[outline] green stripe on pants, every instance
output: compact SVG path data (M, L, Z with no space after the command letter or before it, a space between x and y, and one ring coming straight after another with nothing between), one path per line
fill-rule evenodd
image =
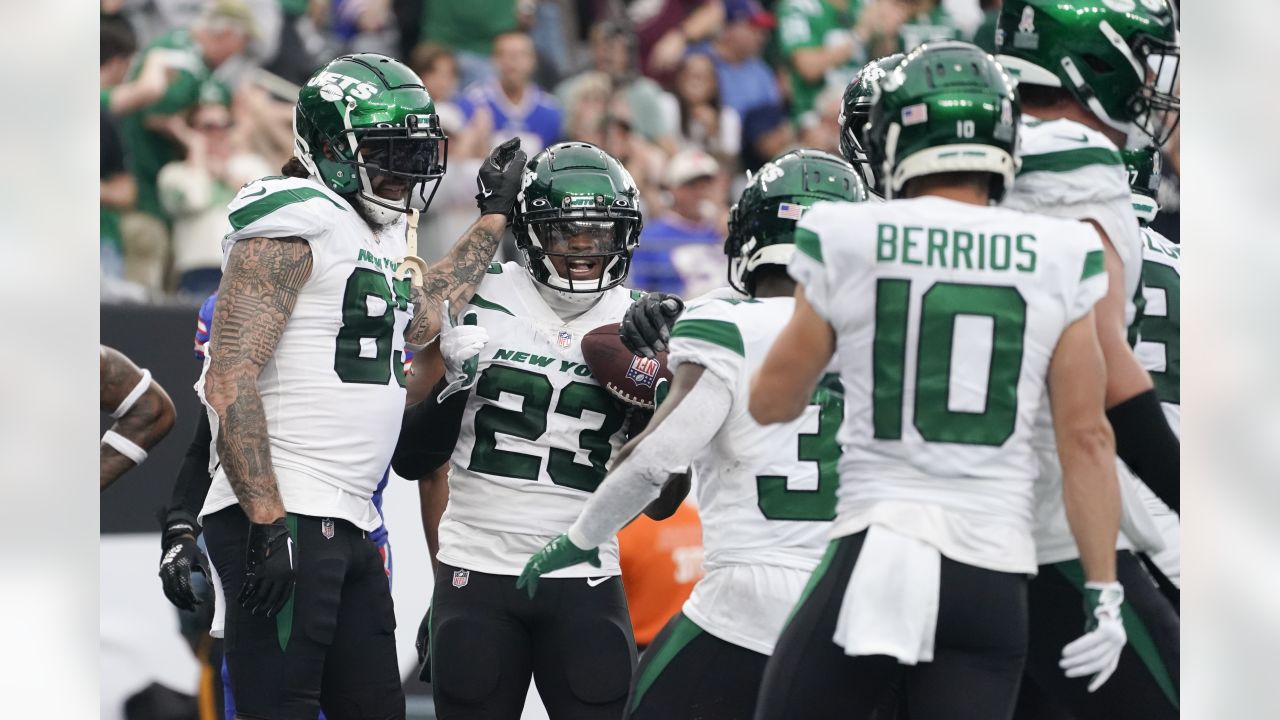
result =
M829 569L838 548L839 542L845 538L837 538L829 542L823 556L811 575L799 598L791 610L787 620L783 627L789 625L798 610L806 601L816 586Z
M294 602L296 591L296 583L291 591L288 599L276 618L277 639L282 653L286 650L292 631L293 621ZM290 513L284 518L295 548L299 547L298 523L296 515ZM296 557L295 559L295 571L296 569Z
M1179 708L1179 698L1171 677L1149 631L1130 603L1126 600L1121 608L1122 620L1127 637L1128 644L1147 668L1160 689L1175 708ZM1070 560L1051 565L1059 572L1083 595L1084 577L1083 567L1078 560Z
M651 646L646 652L654 652L653 661L647 663L637 681L636 688L629 711L634 712L644 696L666 667L691 641L703 633L702 629L681 613L675 625L656 647Z

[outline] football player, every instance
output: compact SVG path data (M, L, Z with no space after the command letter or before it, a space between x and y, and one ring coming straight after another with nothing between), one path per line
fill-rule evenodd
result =
M622 286L642 224L637 186L624 166L597 147L580 141L551 145L526 166L512 226L523 262L493 263L455 327L447 328L438 342L451 392L466 398L450 463L447 506L439 523L436 583L427 625L434 702L440 717L519 718L532 677L551 717L614 718L620 716L636 658L614 541L604 548L595 567L569 568L554 574L534 600L514 588L526 558L566 530L603 478L627 430L627 411L592 375L580 350L583 337L591 330L619 320L638 294ZM430 467L403 467L410 477L422 477ZM458 334L471 326L483 332Z
M763 670L787 616L823 552L834 513L839 448L834 437L843 414L842 391L834 373L824 377L801 416L785 424L762 427L747 412L748 381L793 310L795 283L785 272L793 253L796 222L816 200L863 202L868 193L852 165L818 150L795 150L768 162L755 174L731 212L725 251L730 259L729 283L746 299L710 299L691 306L672 329L668 362L674 372L671 391L643 433L623 447L610 473L568 530L528 561L519 582L533 592L540 576L598 556L597 550L660 494L669 474L692 466L699 480L697 502L703 525L705 577L647 650L631 687L627 716L631 718L752 718Z
M1099 238L1088 225L987 206L1005 194L1014 181L1018 107L1013 82L990 56L965 42L937 42L915 49L880 82L866 133L871 161L880 165L887 203L817 203L799 223L790 273L798 281L794 312L752 381L749 411L761 423L788 422L802 414L834 354L845 393L834 539L779 640L764 675L758 718L870 717L896 685L913 718L1008 718L1013 711L1027 646L1027 576L1037 570L1031 522L1037 459L1031 442L1036 411L1050 399L1065 471L1063 493L1084 568L1086 633L1059 651L1068 676L1092 676L1092 687L1105 682L1124 642L1114 551L1120 511L1112 439L1103 411L1105 373L1091 312L1108 287Z
M840 128L839 149L844 159L854 165L862 176L869 190L876 199L883 199L884 194L880 170L870 162L862 138L869 116L878 82L899 65L905 56L898 53L869 62L851 79L845 88L838 123Z
M1151 379L1129 346L1129 329L1136 319L1142 264L1142 242L1120 149L1129 143L1162 145L1176 126L1179 102L1175 94L1179 56L1175 16L1167 1L1117 2L1112 0L1007 0L999 13L996 35L997 58L1017 80L1024 111L1020 132L1018 181L1004 201L1007 207L1089 223L1102 237L1110 288L1096 309L1097 331L1107 365L1107 415L1115 433L1118 454L1142 481L1176 512L1179 506L1179 442L1165 418ZM1121 486L1125 500L1117 563L1119 577L1127 591L1124 617L1131 644L1122 655L1113 680L1092 694L1084 682L1063 678L1057 666L1058 648L1078 631L1062 612L1081 603L1080 571L1061 501L1051 419L1042 412L1035 441L1041 458L1041 478L1037 485L1036 557L1041 569L1029 588L1029 601L1038 620L1032 625L1027 668L1030 685L1077 717L1177 717L1179 628L1175 610L1153 585L1132 548L1159 550L1161 535L1124 471Z
M1142 302L1137 322L1130 333L1139 337L1134 352L1150 374L1171 429L1180 437L1180 247L1149 226L1160 210L1157 198L1161 175L1161 153L1153 145L1141 149L1122 152L1129 174L1133 207L1142 228L1143 245ZM1164 549L1149 555L1163 577L1157 579L1177 609L1180 581L1180 517L1142 484L1138 490L1164 541Z
M444 304L468 302L493 256L515 200L524 159L515 139L498 147L479 167L479 218L441 261L424 271L420 287L395 275L406 252L407 215L414 190L421 196L443 176L446 144L431 98L415 73L394 59L372 53L338 57L316 72L300 91L294 114L295 156L279 175L248 183L230 204L230 231L224 239L224 267L199 394L209 410L217 467L200 515L209 554L226 599L226 655L238 713L242 716L313 720L321 707L331 720L359 717L404 718L405 707L393 636L395 620L382 560L367 536L380 522L372 497L390 461L405 404L402 351L423 346L438 333Z
M123 474L145 460L149 450L161 441L171 429L175 420L175 409L164 388L153 380L149 371L140 369L122 353L106 346L100 346L100 410L112 416L114 423L103 436L100 443L100 491L104 490Z

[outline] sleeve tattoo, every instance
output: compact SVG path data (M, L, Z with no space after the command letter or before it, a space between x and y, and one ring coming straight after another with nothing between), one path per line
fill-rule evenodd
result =
M446 300L455 312L469 303L495 254L501 237L505 219L499 217L496 225L491 216L482 216L467 231L440 262L430 267L424 277L422 286L413 288L411 297L414 307L414 315L406 334L406 345L416 352L428 345L441 330L441 311Z
M311 275L313 260L309 244L297 238L255 238L237 242L231 250L220 286L212 329L210 366L205 379L205 398L220 418L216 446L233 491L252 522L269 522L284 513L272 465L265 415L257 384L262 367L270 360L296 304L299 291Z

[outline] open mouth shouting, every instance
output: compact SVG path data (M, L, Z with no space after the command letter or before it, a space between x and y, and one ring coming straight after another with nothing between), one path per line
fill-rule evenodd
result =
M571 256L565 259L569 273L569 279L576 281L581 280L591 280L598 279L602 265L599 257L575 257Z

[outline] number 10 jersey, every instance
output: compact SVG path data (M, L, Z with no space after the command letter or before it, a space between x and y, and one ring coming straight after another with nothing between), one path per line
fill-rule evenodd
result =
M258 379L270 443L271 460L285 508L292 513L344 519L369 532L382 523L371 498L388 466L397 439L405 402L403 366L404 332L411 317L408 283L394 281L397 262L406 252L404 219L374 231L343 198L310 179L269 177L247 184L229 205L230 231L223 240L224 259L236 241L253 238L300 238L309 244L313 262L311 275L298 292L296 302L273 353ZM210 514L237 502L223 468L218 465L201 516ZM205 363L218 356L219 348L211 342ZM219 419L210 411L216 438ZM203 399L203 375L197 389Z
M545 303L528 272L516 262L492 265L463 315L473 313L490 338L479 354L478 378L469 393L451 463L449 500L439 528L439 561L457 567L500 575L519 575L527 559L575 521L587 499L604 478L612 457L624 442L625 410L593 377L581 353L581 341L588 332L602 325L619 322L633 300L631 291L619 286L609 290L585 313L566 323ZM552 573L548 577L620 575L616 538L600 548L601 569L584 563Z

